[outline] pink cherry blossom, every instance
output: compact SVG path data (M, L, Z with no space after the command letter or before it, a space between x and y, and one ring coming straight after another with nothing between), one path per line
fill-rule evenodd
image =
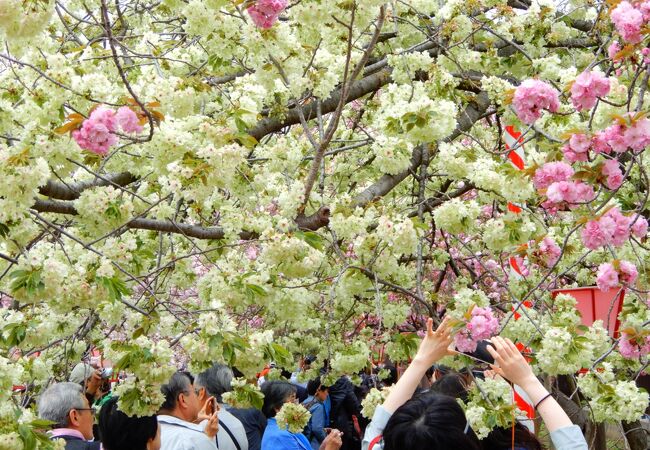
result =
M591 146L593 151L597 154L602 153L609 154L612 150L607 141L607 137L604 131L599 131L593 135L592 140Z
M616 58L616 55L621 51L621 47L618 41L613 41L608 48L608 57L613 61L617 61L621 58Z
M93 111L88 119L84 120L81 128L72 132L72 137L82 149L88 150L99 155L104 155L108 152L109 148L117 143L118 139L114 133L117 128L117 124L114 111L104 106L100 106Z
M598 97L604 97L610 92L610 81L600 73L595 71L589 72L582 72L576 79L571 88L571 100L575 108L579 111L590 109L595 106Z
M620 168L619 164L617 160L608 160L602 165L601 172L602 174L607 177L606 182L607 187L612 190L616 189L620 187L623 181L623 174Z
M574 173L573 167L563 162L549 162L536 170L533 180L534 188L541 189L546 189L551 183L562 181L568 181Z
M490 338L499 330L499 321L493 315L491 308L473 307L470 320L467 323L465 328L459 331L455 336L455 344L457 349L462 352L472 352L476 350L478 341Z
M539 245L540 256L549 267L556 263L559 258L561 254L561 249L555 242L551 237L545 236Z
M595 250L606 244L608 236L606 235L600 227L600 223L596 220L592 220L587 223L581 232L581 238L583 243L587 248L591 250Z
M620 153L625 152L628 148L627 140L625 138L623 134L625 130L625 127L619 124L615 124L602 131L602 136L604 140L614 152Z
M622 1L611 13L610 17L615 26L617 31L625 41L634 44L638 43L642 40L641 29L644 23L643 14L626 1Z
M642 238L646 237L648 230L648 222L643 216L638 216L632 225L631 230L632 234L638 238Z
M636 280L638 276L638 272L635 265L629 261L621 260L619 263L619 271L620 281L624 283L629 285L633 285Z
M263 29L270 29L277 20L279 16L287 7L287 0L258 0L251 6L247 10L256 26Z
M564 202L572 206L592 201L595 196L593 189L590 185L579 181L577 182L561 181L550 184L546 192L548 200L556 204Z
M632 126L627 128L624 132L624 137L627 147L628 147L637 152L645 149L650 143L650 120L643 118L636 121Z
M650 334L644 338L641 336L632 338L628 333L623 332L618 343L619 347L619 353L624 357L630 359L636 359L647 355L650 351Z
M609 291L609 289L617 287L619 283L619 276L613 265L609 263L604 263L599 266L597 274L597 280L596 282L599 289L605 292Z
M551 112L557 112L560 106L558 94L558 91L550 85L542 81L535 79L527 79L518 87L515 92L512 103L518 118L527 124L531 124L537 120L541 115L541 110L545 109Z
M123 132L128 133L138 133L142 131L143 127L140 125L139 120L135 112L129 107L124 106L119 108L115 116L118 123Z

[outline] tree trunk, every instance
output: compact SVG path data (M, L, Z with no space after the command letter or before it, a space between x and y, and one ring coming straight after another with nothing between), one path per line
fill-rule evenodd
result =
M622 424L626 439L631 450L647 450L650 446L650 441L648 438L650 434L650 425L646 422L637 421L633 422L622 422Z

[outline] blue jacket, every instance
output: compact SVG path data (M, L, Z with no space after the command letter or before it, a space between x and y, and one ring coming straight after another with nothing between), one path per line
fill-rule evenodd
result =
M312 447L306 437L301 433L292 433L286 430L280 429L275 418L269 418L267 424L262 440L261 450L312 450Z
M325 405L321 402L315 399L314 396L310 396L302 403L305 407L309 406L309 412L311 413L311 417L306 427L305 433L309 440L313 449L318 450L326 435L324 428L327 426L326 417Z

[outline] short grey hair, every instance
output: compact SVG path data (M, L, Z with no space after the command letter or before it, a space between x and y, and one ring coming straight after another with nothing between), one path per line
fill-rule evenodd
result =
M73 409L80 409L85 407L83 400L83 395L81 385L71 382L60 382L52 385L41 394L38 400L38 413L41 418L47 420L54 422L56 427L60 428L68 426L69 422L69 412Z
M223 394L232 390L231 384L234 375L230 367L224 364L216 363L211 367L198 375L195 381L195 386L205 388L208 394L215 397L219 403L221 403Z

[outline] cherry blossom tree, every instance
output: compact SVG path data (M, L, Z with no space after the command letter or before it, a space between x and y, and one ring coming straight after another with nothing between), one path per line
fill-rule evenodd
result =
M650 341L648 290L648 163L643 152L650 143L647 91L650 74L650 48L646 47L650 2L515 0L427 1L287 0L0 0L0 337L0 448L49 448L30 402L49 382L65 379L72 366L95 347L129 377L117 387L121 408L130 414L151 414L162 402L159 388L178 366L200 371L216 361L227 362L251 377L270 361L291 370L300 355L315 354L314 373L328 361L329 379L363 370L380 348L394 361L408 361L426 317L438 320L444 311L454 319L458 349L473 350L477 341L499 333L521 343L537 372L585 432L593 448L604 448L604 421L620 424L631 449L646 449L648 440L638 421L648 405L648 395L635 384L647 370ZM481 435L512 420L511 388L497 381L475 382L465 411L472 426ZM608 322L584 326L572 296L550 294L554 288L593 286L625 295L618 334L610 335ZM238 381L233 401L259 398L250 385ZM448 362L457 368L476 363L461 355ZM26 389L12 396L14 384Z

